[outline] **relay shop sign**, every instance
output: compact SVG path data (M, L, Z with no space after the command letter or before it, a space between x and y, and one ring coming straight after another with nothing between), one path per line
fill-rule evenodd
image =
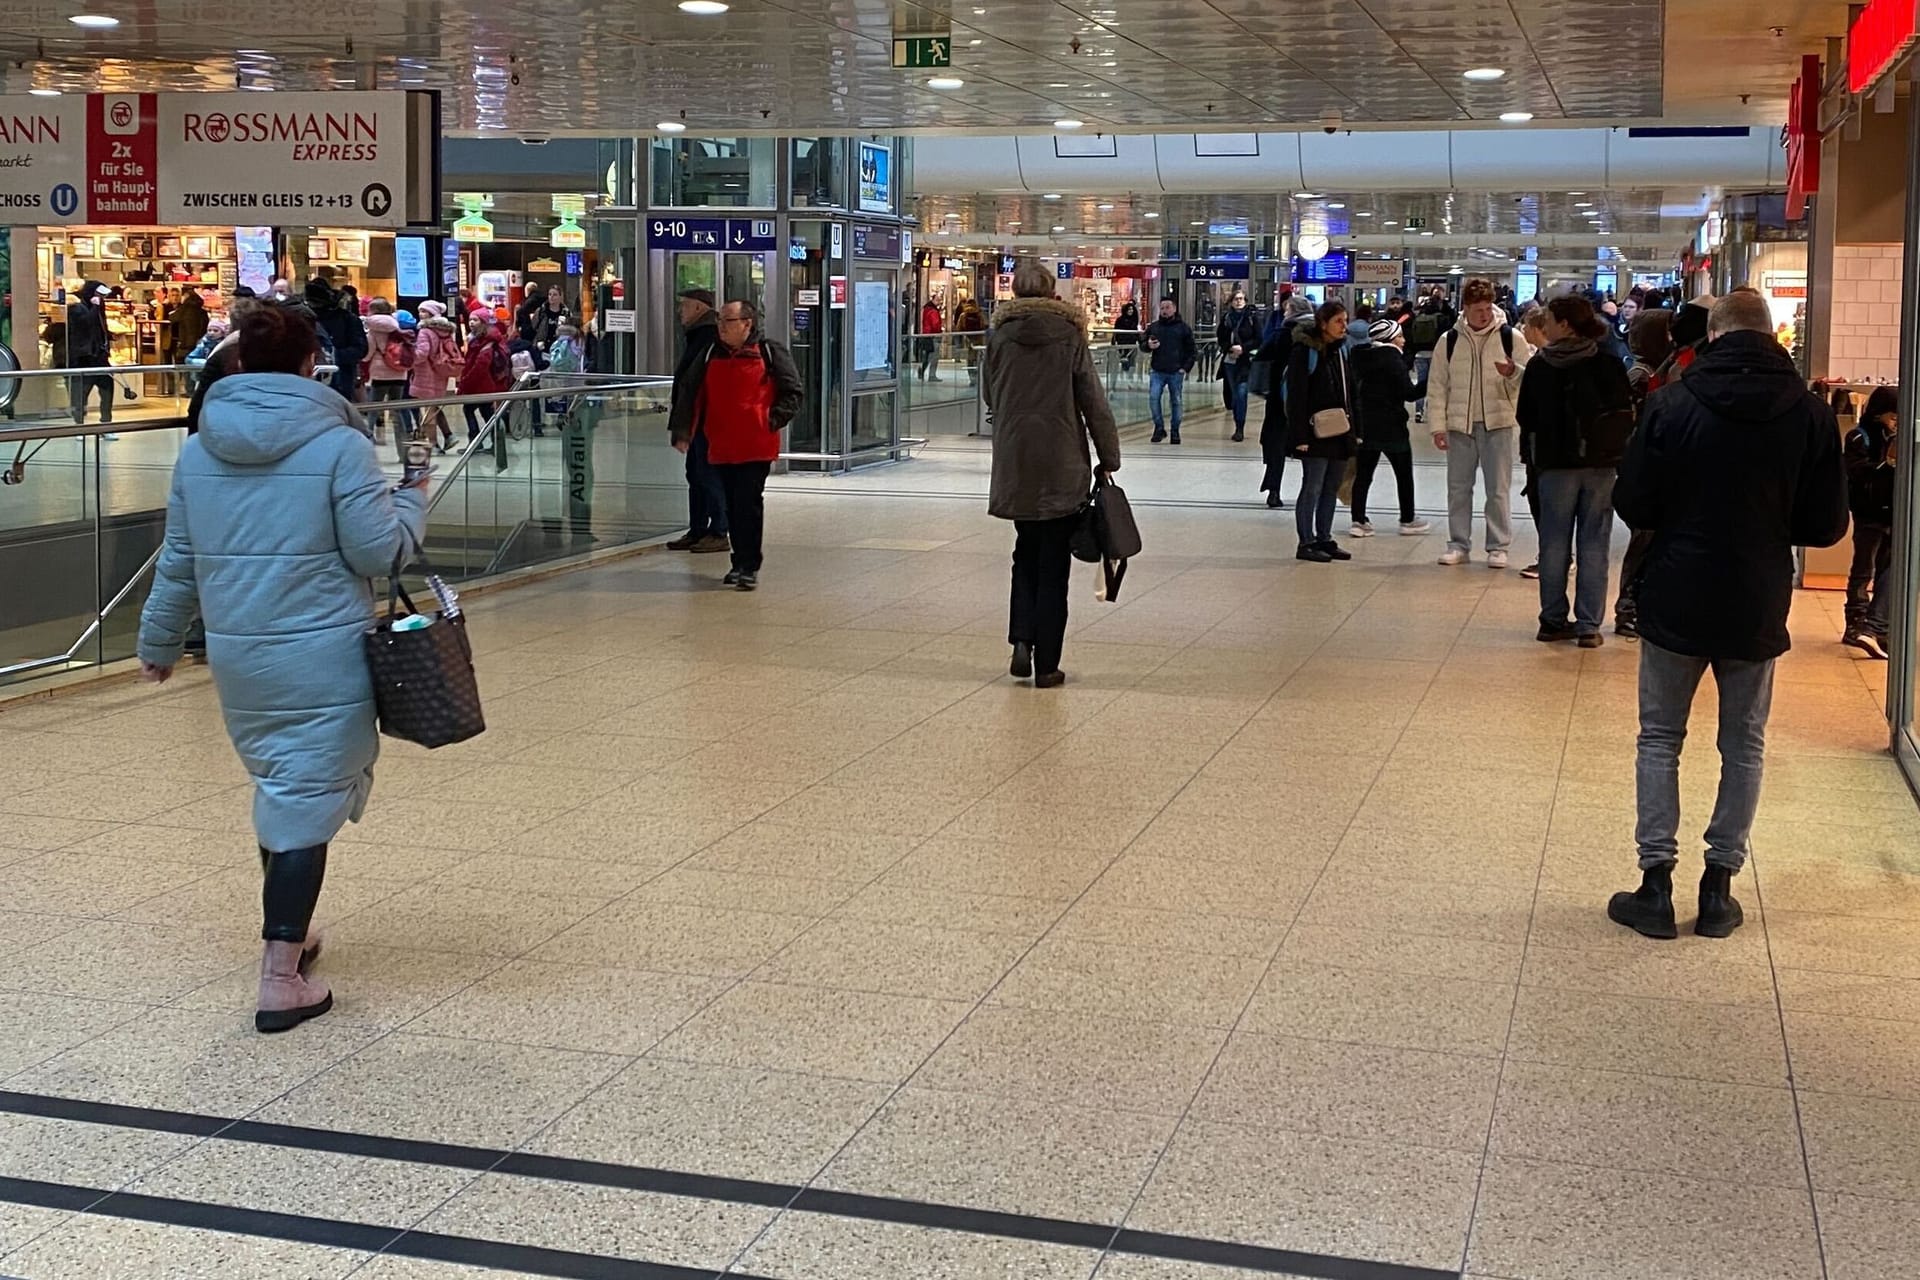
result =
M433 189L431 123L422 128L405 92L335 92L307 94L105 94L66 98L0 97L0 221L44 225L94 222L127 225L314 223L351 227L408 226L409 204L430 200Z

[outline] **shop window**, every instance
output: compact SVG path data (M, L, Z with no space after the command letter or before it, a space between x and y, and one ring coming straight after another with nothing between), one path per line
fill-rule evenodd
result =
M773 208L775 203L776 140L771 138L678 138L656 138L650 148L651 194L653 207L722 207Z
M847 145L843 138L798 138L792 140L790 204L794 208L847 208Z

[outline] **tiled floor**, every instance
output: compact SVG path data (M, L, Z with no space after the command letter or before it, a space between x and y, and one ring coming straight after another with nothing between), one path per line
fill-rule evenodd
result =
M250 1031L257 883L245 792L202 670L162 690L126 685L0 712L0 1108L0 1275L27 1277L296 1276L472 1280L509 1275L757 1276L787 1280L1241 1280L1281 1274L1553 1280L1914 1280L1920 1260L1920 812L1884 753L1878 668L1835 645L1837 600L1803 597L1780 681L1754 873L1738 881L1750 924L1730 941L1644 942L1603 919L1605 893L1629 883L1634 651L1535 645L1533 586L1514 575L1433 566L1439 539L1373 539L1344 567L1293 562L1290 513L1143 505L1147 548L1114 606L1077 580L1066 689L1040 694L1002 675L1007 531L968 500L886 497L795 480L770 502L773 547L758 595L720 591L713 559L652 555L470 602L491 731L441 753L389 748L367 824L342 833L323 905L336 1012L282 1038ZM1690 826L1705 821L1712 733L1701 732L1686 776ZM1137 469L1136 497L1180 463Z

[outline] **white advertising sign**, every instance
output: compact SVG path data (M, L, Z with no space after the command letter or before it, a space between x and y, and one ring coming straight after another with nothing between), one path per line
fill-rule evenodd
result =
M415 139L409 134L409 95L403 92L334 92L330 93L124 94L52 97L0 96L0 223L52 225L92 222L164 226L215 224L315 224L367 227L405 227Z
M1353 284L1358 285L1383 286L1399 286L1404 278L1404 260L1373 260L1357 259L1353 265Z
M631 309L619 309L609 308L602 311L605 332L637 332L637 312Z

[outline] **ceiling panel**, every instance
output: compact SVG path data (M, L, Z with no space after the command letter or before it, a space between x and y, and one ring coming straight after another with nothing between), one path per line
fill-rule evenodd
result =
M0 40L4 88L321 89L358 83L442 89L448 129L618 134L682 113L701 131L995 130L1046 126L1061 113L1129 131L1311 126L1330 108L1356 126L1491 120L1504 110L1528 109L1543 121L1640 119L1705 110L1724 123L1776 117L1796 53L1816 47L1845 6L1778 0L1736 5L1710 0L1627 0L1602 6L1553 0L1125 0L739 0L719 19L682 14L671 0L336 0L324 6L248 6L213 0L89 0L89 6L124 18L119 29L89 34L67 22L72 3L11 2ZM927 87L927 74L890 66L895 19L907 28L950 31L962 90L946 93ZM1505 67L1509 77L1491 87L1468 84L1459 73L1475 64ZM1735 72L1748 78L1746 106L1725 90ZM1791 22L1789 35L1764 35L1775 15ZM1735 54L1716 60L1718 40Z

